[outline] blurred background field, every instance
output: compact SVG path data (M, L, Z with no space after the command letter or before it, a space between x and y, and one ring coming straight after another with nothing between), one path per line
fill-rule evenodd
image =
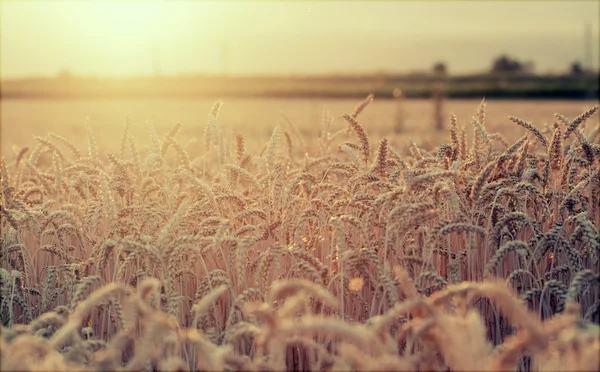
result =
M347 98L360 99L372 92L380 98L393 98L394 89L401 89L405 98L426 98L432 96L432 87L437 82L444 82L444 95L449 98L470 98L537 99L598 99L600 76L592 71L564 71L559 74L537 75L524 70L524 65L514 67L514 71L505 69L512 68L501 64L520 63L501 55L494 61L489 62L492 66L488 72L451 76L447 75L445 64L436 64L431 71L403 74L379 74L280 76L235 76L202 74L119 78L91 78L72 76L69 71L60 71L55 77L10 79L2 83L2 97L22 99L109 99L138 98L185 99L215 97L298 98ZM435 72L436 68L443 70Z
M117 151L126 116L130 117L132 134L143 142L148 143L147 120L155 126L160 136L164 134L177 122L181 122L184 138L202 140L207 120L207 115L216 99L182 99L58 100L41 100L14 99L2 101L2 155L12 159L16 148L36 146L35 136L43 136L52 131L67 138L80 148L87 148L84 124L85 119L89 116L101 149ZM333 129L339 129L348 126L341 117L341 113L352 112L358 101L353 99L338 99L232 98L225 100L220 116L221 125L228 134L238 131L244 134L248 142L262 145L277 124L290 130L286 117L299 129L307 141L316 138L315 133L321 130L321 115L326 109L334 116ZM459 124L472 131L471 119L481 100L473 99L446 100L443 109L443 117L446 128L439 132L435 130L433 102L429 99L411 99L400 103L396 100L376 100L361 114L361 121L375 140L386 136L395 148L407 151L409 138L418 143L422 148L431 150L447 139L447 131L451 112L457 116ZM541 129L553 123L552 112L558 112L572 118L598 102L593 100L491 100L487 106L487 127L490 132L499 132L511 143L526 133L524 129L507 120L507 115L513 115L531 122ZM589 129L598 123L597 116L586 123ZM401 131L396 133L395 128L399 120L405 121ZM403 112L403 120L398 117L399 103ZM191 142L186 145L201 147L201 144Z

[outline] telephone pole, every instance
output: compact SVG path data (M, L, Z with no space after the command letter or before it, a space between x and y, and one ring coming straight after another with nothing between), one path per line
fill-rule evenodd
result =
M152 51L151 49L152 57L153 74L156 77L160 76L161 73L160 68L159 51L159 47L157 42L155 40L152 45Z
M220 52L221 72L223 76L227 76L229 73L229 50L227 42L222 42Z
M584 44L583 69L589 71L593 71L594 65L593 67L592 46L592 39L591 24L587 23L584 26Z

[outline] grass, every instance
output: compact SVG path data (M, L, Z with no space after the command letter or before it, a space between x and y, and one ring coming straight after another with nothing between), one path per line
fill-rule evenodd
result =
M342 127L325 111L319 130L305 137L292 121L274 128L263 147L245 139L246 132L227 137L219 121L222 101L212 107L203 136L183 147L180 123L161 135L149 124L147 142L134 137L128 119L116 153L98 147L91 124L86 125L88 148L82 151L60 133L36 138L36 147L18 150L14 159L2 158L1 306L2 328L0 353L2 370L462 370L597 370L600 361L599 238L600 151L597 128L583 128L599 107L595 106L573 119L555 113L555 127L542 130L519 118L506 119L509 124L526 128L528 134L511 144L500 134L487 132L485 100L471 118L453 119L448 141L430 152L413 142L408 157L384 139L375 144L361 121L361 113L373 98L369 97L345 115ZM474 127L470 142L463 122Z

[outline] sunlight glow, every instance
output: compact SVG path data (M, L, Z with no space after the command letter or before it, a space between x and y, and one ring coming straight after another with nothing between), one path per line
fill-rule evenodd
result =
M589 23L592 31L592 61L597 67L598 23L598 3L587 1L547 1L541 9L538 2L527 2L517 5L509 1L480 2L398 1L373 2L365 1L234 1L102 0L0 1L0 77L52 76L65 68L78 75L95 76L136 76L153 74L157 69L163 74L225 73L238 74L282 74L361 73L377 71L393 71L404 72L427 69L437 60L446 60L453 74L489 69L489 61L500 53L508 53L524 60L535 60L538 71L563 69L576 59L581 58L584 24Z
M166 11L166 2L134 1L114 2L106 1L94 3L93 12L94 18L89 20L88 31L96 37L129 43L130 42L138 42L146 45L156 39L160 35L161 15Z

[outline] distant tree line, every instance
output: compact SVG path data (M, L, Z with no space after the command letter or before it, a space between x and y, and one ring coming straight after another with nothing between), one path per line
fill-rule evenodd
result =
M526 73L524 74L532 73L534 69L534 64L532 61L524 62L519 61L506 55L501 55L493 61L492 66L490 72L493 73Z
M533 61L528 61L524 62L510 56L503 54L493 60L489 72L491 74L533 74L535 65ZM442 61L438 61L433 66L432 71L434 75L441 77L448 75L448 68L446 63ZM588 72L578 60L571 63L569 70L569 74L577 76L583 75Z

